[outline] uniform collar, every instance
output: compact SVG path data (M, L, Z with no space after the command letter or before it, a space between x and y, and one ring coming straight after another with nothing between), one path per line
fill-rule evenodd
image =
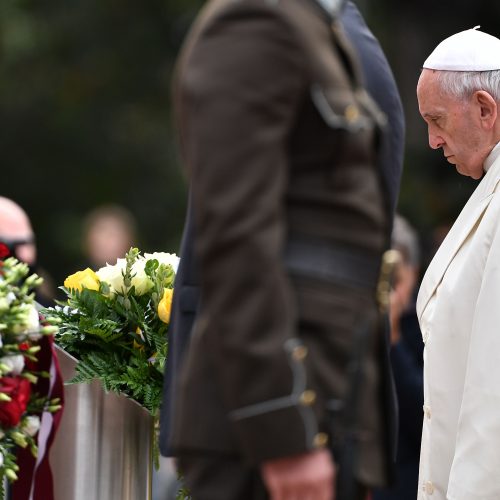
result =
M500 155L500 142L496 144L496 145L492 150L486 159L483 166L484 171L487 172L488 170L495 161Z

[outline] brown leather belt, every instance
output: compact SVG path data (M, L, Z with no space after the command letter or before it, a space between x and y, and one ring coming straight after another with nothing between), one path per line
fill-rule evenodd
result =
M376 289L379 278L381 259L381 255L377 255L358 248L354 248L324 241L320 241L300 239L293 239L286 244L284 259L286 266L292 276L311 278L365 289Z

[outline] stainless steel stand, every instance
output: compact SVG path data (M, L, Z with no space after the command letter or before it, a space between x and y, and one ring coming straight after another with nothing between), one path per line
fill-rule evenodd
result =
M112 393L106 394L96 380L92 384L80 384L65 386L65 405L62 420L51 451L50 460L54 477L55 500L152 500L152 451L153 419L140 405L129 399ZM77 361L63 350L58 349L58 356L64 381L73 377Z

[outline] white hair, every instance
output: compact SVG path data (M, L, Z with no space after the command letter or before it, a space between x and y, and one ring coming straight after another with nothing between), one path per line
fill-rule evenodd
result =
M490 71L437 71L437 78L443 92L451 95L459 99L465 99L469 97L475 92L481 90L488 92L496 101L500 101L500 70L494 70Z

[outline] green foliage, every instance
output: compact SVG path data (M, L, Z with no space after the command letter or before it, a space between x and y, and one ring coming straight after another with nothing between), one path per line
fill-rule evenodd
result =
M24 207L32 219L39 248L39 260L58 283L72 269L81 265L85 258L80 242L82 218L97 205L112 202L123 205L133 213L140 229L138 244L145 248L177 248L185 212L185 182L177 155L171 115L171 80L178 49L202 0L152 0L145 2L130 0L88 0L62 1L0 0L0 120L4 125L0 139L3 171L9 174L9 183L3 183L2 195L12 197Z
M73 287L62 287L67 296L66 301L44 311L48 318L57 319L60 323L56 340L57 344L78 359L75 377L68 383L87 383L96 379L100 381L104 390L122 394L135 400L153 415L157 417L162 395L163 373L168 348L167 337L168 324L159 317L158 309L165 290L173 287L177 257L169 254L154 254L146 258L136 249L131 249L126 256L125 261L99 270L100 276L93 274L97 290L82 287L79 290L78 273L68 278Z
M192 498L190 494L188 489L185 487L183 487L179 489L176 495L176 500L192 500Z

